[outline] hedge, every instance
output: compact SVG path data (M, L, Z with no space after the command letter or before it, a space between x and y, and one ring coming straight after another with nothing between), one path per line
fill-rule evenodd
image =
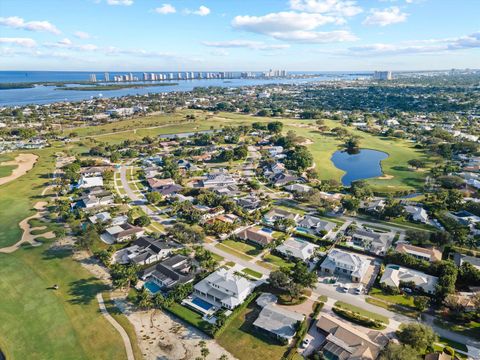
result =
M339 316L349 321L365 327L380 330L387 328L383 323L373 320L369 318L353 312L343 309L337 307L333 307L332 310Z
M248 296L243 303L234 309L230 315L226 319L223 326L219 328L215 331L213 333L213 337L217 337L222 334L228 325L232 322L234 318L238 316L240 312L241 312L248 307L248 305L258 297L259 293L255 292L254 292Z

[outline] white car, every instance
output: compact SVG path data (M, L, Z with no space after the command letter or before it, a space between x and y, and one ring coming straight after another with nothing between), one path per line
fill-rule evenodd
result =
M301 347L304 349L308 347L311 341L311 339L307 338L305 338L302 342Z
M361 285L354 289L355 294L359 295L362 294L363 290L363 285Z

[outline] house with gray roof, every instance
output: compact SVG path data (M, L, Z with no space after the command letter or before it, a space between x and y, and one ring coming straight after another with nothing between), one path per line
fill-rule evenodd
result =
M353 244L365 250L377 255L384 255L387 251L393 241L394 237L392 233L382 233L364 229L357 229L351 234Z
M282 244L276 247L275 250L280 253L284 256L288 258L293 258L301 260L306 262L313 257L318 246L311 243L307 241L296 238L290 238L282 243Z
M118 263L124 264L131 263L139 265L144 265L153 263L166 257L174 251L180 249L181 245L173 241L155 239L145 236L134 241L131 246L120 250L114 255Z
M364 278L370 264L370 260L366 257L361 255L337 249L332 249L327 255L327 256L320 266L322 272L332 275L337 274L349 277L354 282L362 282L363 278Z
M178 285L193 282L196 276L199 272L198 264L191 258L181 255L175 255L149 268L144 271L141 278L144 280L152 281L164 290L168 290Z
M335 228L335 224L333 222L325 221L313 216L307 215L298 223L298 226L304 229L309 230L310 230L316 233L325 232L325 236L331 233Z
M416 288L418 288L429 294L434 294L435 290L438 280L438 278L434 276L426 274L422 272L397 265L393 264L388 264L380 280L380 283L387 285L391 287L400 288L402 283L414 283Z
M290 343L294 337L300 324L305 318L305 316L296 312L291 311L275 305L274 303L268 303L263 307L253 325L256 330L267 335L288 343Z

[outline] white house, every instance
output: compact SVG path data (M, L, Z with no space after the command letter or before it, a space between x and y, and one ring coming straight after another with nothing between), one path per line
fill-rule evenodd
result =
M421 207L413 206L407 205L409 206L405 206L405 210L409 215L413 221L421 222L424 223L428 223L429 218L428 217L427 211Z
M88 177L82 176L78 183L78 188L88 188L99 187L103 187L103 177L99 176L93 177Z
M413 282L417 288L421 289L425 292L429 294L434 294L436 285L438 281L437 277L429 275L419 271L403 267L393 264L388 264L381 278L380 283L393 287L399 288L402 282Z
M193 295L209 303L218 308L234 309L237 306L244 302L244 301L253 291L256 285L255 283L242 276L234 274L236 270L220 268L196 284L194 286Z
M294 238L290 238L274 249L279 252L283 255L287 257L291 257L299 259L303 261L307 261L314 256L316 248L318 248L318 246L306 241Z
M290 184L292 185L288 185L284 188L288 191L299 193L307 193L311 191L313 189L309 186L304 184Z
M337 249L332 249L327 255L327 256L321 265L321 269L324 273L333 275L336 274L344 275L350 277L353 282L361 282L363 279L368 269L370 262L368 258L357 254L344 251Z

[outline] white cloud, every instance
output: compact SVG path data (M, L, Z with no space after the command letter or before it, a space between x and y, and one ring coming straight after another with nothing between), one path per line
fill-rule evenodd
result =
M371 9L370 13L367 17L363 22L364 25L374 25L385 26L406 21L408 14L403 12L397 7L394 6L389 8L383 9Z
M129 6L133 4L134 3L133 0L107 0L107 4L110 5L118 5Z
M44 43L43 46L49 48L59 48L77 51L95 51L99 50L99 46L92 44L77 44L73 43L70 39L66 38L54 43Z
M339 16L352 17L364 11L360 6L358 6L356 1L352 0L290 0L290 8L294 10L316 13L321 13L334 15Z
M155 12L163 15L168 14L176 13L176 11L175 7L170 4L165 3L160 7L158 7L154 9Z
M472 34L454 38L438 39L417 40L409 42L404 42L396 44L388 44L380 43L351 47L347 51L340 53L349 56L370 56L393 55L404 54L439 53L451 51L476 48L480 48L480 31Z
M30 38L0 38L0 44L10 44L17 45L23 47L32 48L37 46L36 41Z
M207 7L203 5L202 5L196 10L184 9L184 13L188 15L189 14L191 14L201 16L206 16L210 14L211 12L211 10Z
M227 41L211 42L206 41L202 44L209 47L226 48L247 48L255 50L274 50L285 49L291 46L287 44L267 44L263 42L258 41L242 40L231 40Z
M91 35L89 33L81 31L76 31L75 33L74 31L74 36L80 39L87 39L91 38Z
M233 19L232 24L234 28L255 33L267 35L279 40L309 43L321 43L347 41L353 41L357 39L355 35L345 30L323 32L315 31L318 27L329 24L340 24L344 23L343 18L334 16L320 14L318 13L278 12L280 13L272 13L262 16L238 16Z
M0 24L11 28L22 29L31 31L42 32L49 32L55 34L60 34L61 32L56 26L47 21L32 21L26 22L23 18L15 16L10 17L0 17Z

